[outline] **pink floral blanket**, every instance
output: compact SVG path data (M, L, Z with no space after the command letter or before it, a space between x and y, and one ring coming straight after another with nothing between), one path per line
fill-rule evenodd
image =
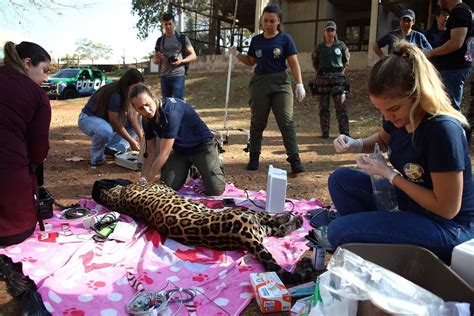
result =
M132 239L126 242L110 240L99 244L91 239L91 232L83 227L81 220L60 220L60 212L55 212L55 217L46 221L52 229L46 235L38 230L29 238L21 244L0 249L0 254L6 254L15 262L22 261L24 271L37 285L46 307L54 315L126 315L126 305L136 292L129 279L133 280L147 291L171 290L179 287L183 289L195 289L195 296L190 304L169 303L163 315L239 315L252 299L249 278L250 273L263 271L261 264L252 256L241 251L216 251L201 247L194 247L181 244L169 239L163 238L156 232L139 223ZM293 270L297 261L307 249L304 237L310 228L306 219L304 226L290 235L283 238L267 237L264 243L272 253L279 264L287 270ZM220 201L223 197L232 198L240 205L257 209L247 198L264 207L266 195L264 191L254 192L246 192L228 183L224 194L216 200L201 195L202 183L198 180L192 180L179 193L215 207L221 206ZM301 213L322 206L317 199L309 200L294 200L285 207L290 210ZM108 210L90 200L80 200L82 205L101 213ZM132 218L121 216L122 221L133 223Z

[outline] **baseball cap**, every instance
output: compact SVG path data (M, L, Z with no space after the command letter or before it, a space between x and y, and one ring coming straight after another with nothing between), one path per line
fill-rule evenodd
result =
M406 9L402 11L400 19L405 18L410 18L411 20L415 20L415 12L413 10L409 9Z
M333 21L328 21L325 25L324 29L326 30L326 29L330 28L337 29L336 23Z

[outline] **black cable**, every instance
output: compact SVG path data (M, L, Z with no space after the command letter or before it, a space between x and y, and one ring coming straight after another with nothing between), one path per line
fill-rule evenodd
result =
M192 302L196 295L192 290L184 288L175 288L177 289L172 289L164 292L164 295L169 303L170 302L185 304ZM181 295L179 297L175 297L175 293L176 295L177 293ZM185 294L185 297L182 297L181 293Z
M265 210L265 208L261 206L256 204L250 197L246 189L244 189L244 191L246 195L246 200L250 202L255 206L263 210L264 208Z
M91 210L85 207L77 206L76 206L64 209L62 214L61 215L60 219L74 220L82 218L88 215L91 211Z

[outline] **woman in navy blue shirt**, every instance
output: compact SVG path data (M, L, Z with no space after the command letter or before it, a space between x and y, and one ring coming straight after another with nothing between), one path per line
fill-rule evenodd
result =
M140 150L139 142L141 138L141 132L138 121L138 118L128 111L129 107L128 93L131 86L144 81L144 77L137 69L131 68L125 72L118 82L111 83L102 87L91 96L79 115L78 124L79 128L87 135L91 137L90 160L90 165L95 166L102 165L105 161L105 155L112 155L118 152L125 152L130 148L133 150Z
M212 196L221 195L225 189L225 178L223 166L219 158L217 143L211 131L199 116L192 106L180 99L167 97L157 100L149 88L143 84L138 84L131 87L129 98L132 105L138 113L142 115L146 142L142 171L142 177L149 182L157 182L161 180L176 191L180 189L187 180L190 168L194 165L198 170L202 178L205 194ZM156 140L158 136L160 141L157 149Z
M355 242L368 243L409 244L428 248L446 262L450 262L453 247L474 237L474 195L469 150L463 126L467 126L466 118L452 107L438 73L421 50L405 41L396 43L393 54L383 58L375 64L369 75L369 96L373 104L383 114L383 125L379 132L362 139L353 139L342 134L334 141L336 152L372 152L376 143L388 152L389 160L393 168L384 162L366 156L356 160L360 170L339 167L329 178L329 189L331 197L341 217L331 222L328 228L328 240L334 246ZM395 186L398 199L399 211L376 210L371 184L370 175L382 176Z
M277 5L269 5L263 9L261 21L264 32L252 38L249 50L247 55L241 55L235 48L231 51L236 58L247 66L256 66L249 86L250 92L251 123L250 130L250 160L247 166L247 170L257 170L259 166L259 158L261 150L262 136L266 127L270 110L273 112L282 135L283 141L291 168L293 174L305 172L300 160L293 118L293 94L290 78L287 71L286 62L287 60L296 83L295 96L300 103L306 95L302 81L301 71L297 57L297 50L294 42L290 35L280 31L281 11Z

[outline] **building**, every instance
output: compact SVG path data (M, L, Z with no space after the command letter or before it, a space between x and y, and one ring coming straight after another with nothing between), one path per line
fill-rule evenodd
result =
M372 47L377 39L392 29L399 27L399 17L402 10L410 8L416 12L416 19L415 30L422 31L430 27L433 19L432 13L436 7L437 0L358 0L354 1L342 0L281 0L280 4L283 12L283 22L285 31L291 34L295 41L299 50L302 54L301 58L304 64L304 69L307 70L307 56L304 52L311 52L316 44L323 40L323 28L326 21L331 20L335 21L338 27L337 33L339 38L347 44L351 52L350 69L361 69L370 66L377 60L377 56L372 52Z

